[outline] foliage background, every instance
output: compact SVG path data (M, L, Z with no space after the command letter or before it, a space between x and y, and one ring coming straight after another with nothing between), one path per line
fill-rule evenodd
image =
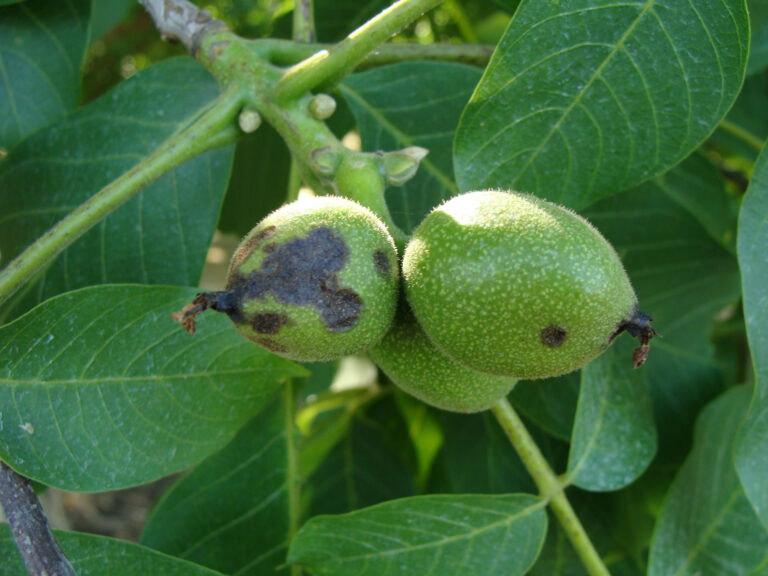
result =
M472 188L516 185L577 209L599 228L618 250L641 300L661 334L643 371L627 370L632 343L622 341L579 373L541 382L521 382L510 395L551 464L571 485L567 493L606 564L614 574L768 574L768 412L766 261L768 198L768 158L759 152L768 133L768 9L763 1L750 1L751 44L728 37L728 23L712 16L711 38L704 38L664 3L605 70L602 96L578 83L579 70L605 62L604 35L627 28L623 11L611 13L613 27L568 18L533 41L521 39L551 6L524 1L505 35L518 2L449 1L406 29L395 41L501 43L488 70L452 63L414 62L356 72L333 92L340 106L330 125L340 137L355 130L365 151L422 145L431 151L412 182L386 192L395 221L408 231L441 199ZM291 155L276 133L266 125L233 146L207 153L172 171L79 240L0 311L0 455L18 470L41 483L77 491L100 491L135 485L195 466L167 491L137 544L62 533L61 542L82 574L98 570L106 557L112 572L266 574L293 560L322 573L341 574L358 570L361 550L339 546L328 556L328 540L379 523L387 528L366 532L374 574L384 553L403 565L446 571L438 562L478 561L487 573L582 574L580 560L536 498L533 482L491 415L447 415L425 407L362 370L351 371L354 388L339 392L337 366L296 366L242 343L224 318L204 318L193 342L164 318L188 301L199 281L215 230L239 236L285 199ZM0 1L0 60L5 93L0 101L0 243L3 264L86 198L145 156L216 97L216 81L178 47L163 43L144 10L125 0L110 2ZM244 37L290 37L291 2L223 0L203 4ZM336 42L389 2L316 1L317 40ZM641 91L631 80L643 77L652 95L619 110L604 106L611 91ZM23 574L8 533L3 531L1 574ZM407 523L420 513L431 522L423 541L408 532ZM290 545L298 525L317 514L354 514L313 520ZM449 507L463 506L461 531L438 519L459 517ZM553 132L549 111L568 110ZM576 57L556 43L586 47ZM690 100L682 112L674 106L684 92ZM24 61L34 61L37 74L24 73ZM497 534L491 511L503 515ZM708 74L713 52L721 67ZM535 154L519 143L537 142ZM640 145L656 138L656 149Z

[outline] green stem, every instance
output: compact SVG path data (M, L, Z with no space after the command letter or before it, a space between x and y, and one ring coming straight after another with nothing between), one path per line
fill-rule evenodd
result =
M295 0L293 12L293 39L298 42L307 43L313 42L315 39L314 15L313 4L313 0Z
M552 510L588 572L592 576L610 576L609 572L592 543L567 498L562 485L523 423L506 398L503 398L492 407L492 411L535 482L542 497L548 499Z
M164 143L152 154L102 189L59 222L12 261L0 273L0 305L31 278L51 262L54 258L91 228L152 182L173 168L208 150L234 142L240 134L236 120L242 101L242 94L232 91L221 95L206 112L185 129L178 132Z
M322 85L331 85L339 81L342 77L356 68L371 52L421 15L441 2L443 0L400 0L356 30L336 46L327 51L323 50L287 70L275 88L275 95L278 99L287 100L295 99L308 91Z
M385 43L371 53L356 69L361 70L406 61L423 60L457 62L484 67L488 64L495 48L493 45L479 45L446 43L422 44L411 42ZM333 44L302 44L288 40L274 39L253 40L254 47L263 51L264 55L275 65L289 66L311 57L320 51L329 51Z
M738 125L724 118L720 123L718 127L724 131L739 139L746 144L758 152L762 151L764 145L764 141Z

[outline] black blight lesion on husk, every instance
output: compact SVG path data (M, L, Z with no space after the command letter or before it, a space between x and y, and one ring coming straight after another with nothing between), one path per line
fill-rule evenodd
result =
M278 303L314 307L330 332L343 332L355 326L364 304L359 295L351 289L340 286L338 275L349 260L349 249L344 240L324 226L311 229L304 238L296 238L279 245L264 244L262 248L268 252L260 268L246 274L240 273L237 268L242 261L274 234L274 226L265 229L253 237L244 251L245 257L236 256L228 281L226 290L198 294L190 305L173 315L173 319L181 324L188 333L195 333L195 317L209 308L227 314L236 323L249 322L257 334L276 334L282 326L291 323L290 317L284 313L259 313L248 319L243 310L244 302L264 298L271 295Z

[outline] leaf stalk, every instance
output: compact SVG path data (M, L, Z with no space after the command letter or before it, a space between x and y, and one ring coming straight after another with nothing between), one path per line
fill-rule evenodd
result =
M735 137L759 153L763 150L764 141L759 138L747 130L733 122L726 119L723 119L717 127Z
M307 92L321 86L329 86L334 84L357 67L371 52L424 13L438 5L443 0L400 0L353 32L341 42L329 50L322 50L287 70L275 88L275 98L284 101L295 99Z
M491 409L539 489L541 496L547 499L552 510L581 560L590 576L610 576L609 572L595 548L565 494L563 486L542 454L538 446L526 428L524 423L506 398L502 398Z
M485 67L488 63L496 46L486 45L443 43L423 44L412 42L397 42L383 44L370 53L364 61L360 62L356 70L369 69L374 67L407 61L423 60L455 62ZM307 44L280 39L269 38L251 41L271 63L280 66L290 66L309 58L321 51L329 51L334 45L321 43Z

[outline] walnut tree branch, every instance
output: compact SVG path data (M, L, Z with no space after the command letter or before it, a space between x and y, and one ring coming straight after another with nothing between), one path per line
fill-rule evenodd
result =
M213 18L209 12L199 8L187 0L138 0L150 14L156 26L165 40L182 42L191 54L196 54L200 47L200 42L203 36L215 30L225 29L226 25L222 22Z
M40 503L29 480L18 474L0 460L0 500L21 556L30 576L76 576L76 573L52 534Z

